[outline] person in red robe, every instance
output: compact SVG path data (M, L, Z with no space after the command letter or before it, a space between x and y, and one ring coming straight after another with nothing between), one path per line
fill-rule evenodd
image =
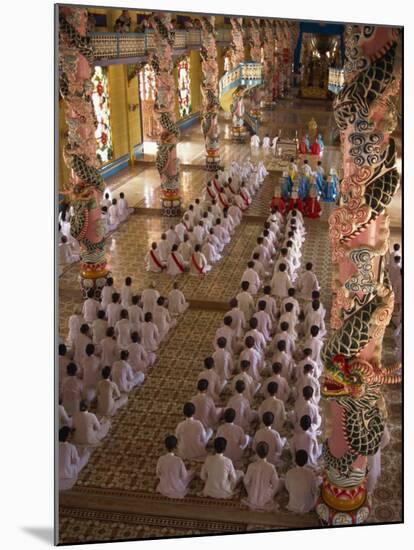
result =
M305 202L304 215L312 219L315 219L321 216L322 210L317 195L316 187L314 181L310 187L310 192L308 197Z
M312 144L311 149L311 154L319 156L321 153L321 149L320 144L316 141Z
M302 213L304 213L305 208L305 204L304 203L300 198L296 196L292 196L289 200L287 204L287 211L292 211L290 210L296 209L300 211Z
M286 211L287 207L287 201L286 201L281 197L279 192L275 189L275 193L270 203L270 208L271 210L277 206L281 214L284 215Z

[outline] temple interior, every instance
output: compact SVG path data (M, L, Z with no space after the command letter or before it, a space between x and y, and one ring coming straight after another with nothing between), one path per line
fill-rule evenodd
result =
M100 301L99 281L111 276L117 289L131 276L134 296L153 285L166 298L177 282L189 305L162 340L156 352L157 363L146 371L144 382L128 392L128 402L110 418L110 431L91 449L89 459L69 489L59 491L59 544L276 530L362 523L399 523L402 516L402 435L401 364L392 383L377 384L402 355L396 334L401 323L401 302L392 297L394 281L388 271L389 251L402 240L401 91L398 86L399 28L331 24L175 13L169 14L107 8L60 8L58 29L60 78L57 182L60 214L71 207L70 234L80 245L80 253L58 267L58 340L67 344L69 320L81 307L91 287ZM288 490L277 491L273 509L259 510L245 505L246 489L240 482L228 499L203 495L202 462L184 459L185 466L196 472L184 498L170 498L157 491L157 461L165 452L164 441L183 419L183 406L197 391L197 379L206 358L212 354L215 335L239 290L242 277L273 204L286 215L291 200L302 199L305 235L298 274L311 261L320 286L320 300L326 311L326 350L335 334L339 342L331 362L337 366L338 356L349 362L344 377L357 363L371 369L365 387L377 392L375 406L356 397L358 418L366 419L359 406L375 407L367 413L366 447L348 452L364 480L346 485L347 502L334 493L327 460L321 456L316 468L323 481L322 495L312 510L299 514L288 509ZM206 200L206 185L222 167L228 171L233 164L263 166L266 174L217 261L208 272L199 276L186 270L177 276L148 269L148 251L172 225L176 226L195 199ZM76 139L79 96L70 91L79 75L71 74L70 52L74 50L88 66L89 97L81 124L90 125L96 150L90 155L90 141ZM91 233L94 217L107 192L111 201L123 194L131 213L103 236ZM366 493L367 456L376 428L382 433L385 424L390 439L380 455L380 471L372 492ZM332 395L324 395L321 379L319 444L330 440L341 422L332 413ZM282 479L293 465L288 442L275 469ZM346 328L363 308L374 312L364 326L357 329L357 336ZM245 473L255 455L249 445L234 466ZM313 175L303 198L297 183L306 164ZM220 393L216 406L225 407L233 391L229 382ZM287 422L280 433L290 441L295 428ZM252 398L251 409L257 411L264 397L259 392ZM360 87L344 93L360 77L364 97L358 104ZM347 355L347 337L360 345ZM349 254L355 249L370 256L368 261ZM87 406L102 420L92 399ZM322 188L314 181L323 168ZM371 425L370 414L378 418L379 428ZM358 65L350 55L358 55L366 63ZM352 53L352 39L359 44L358 54ZM258 135L260 146L253 145L253 135ZM294 407L294 401L285 405L288 412ZM206 449L213 454L212 438ZM266 136L270 136L270 146L264 146ZM292 161L299 175L292 175ZM357 213L352 201L360 201Z

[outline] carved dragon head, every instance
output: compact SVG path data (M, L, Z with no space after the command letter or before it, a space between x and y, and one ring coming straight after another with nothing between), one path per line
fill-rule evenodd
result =
M332 358L332 363L327 367L325 375L322 382L322 394L326 399L347 396L353 398L359 398L365 395L367 389L372 386L387 384L398 384L401 380L401 376L392 374L402 366L397 364L390 368L386 369L358 358L356 358L349 362L343 355L337 355Z

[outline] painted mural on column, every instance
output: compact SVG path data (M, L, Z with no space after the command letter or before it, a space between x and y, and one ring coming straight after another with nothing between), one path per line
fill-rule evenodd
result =
M267 20L263 20L262 30L263 36L263 53L264 75L263 98L263 108L273 108L273 85L274 63L274 31L272 21L265 19Z
M73 210L73 214L70 220L72 236L80 243L81 255L80 280L82 290L84 294L90 289L94 289L97 297L106 282L107 271L104 244L104 226L102 221L100 204L105 184L99 172L101 162L97 153L97 129L102 120L97 119L94 109L93 93L96 93L92 79L93 73L93 52L86 34L87 30L88 13L86 9L67 6L61 6L59 10L59 90L65 104L65 116L68 127L67 142L63 149L64 160L70 171L69 187L64 191ZM100 148L103 144L102 135L102 127L100 127Z
M260 19L249 19L248 22L249 34L248 41L250 48L250 56L252 61L258 63L262 63L262 57L261 46L262 42L260 24ZM255 87L251 93L251 115L257 118L261 115L260 106L262 94L262 87Z
M108 83L107 68L96 66L93 73L92 80L94 87L92 94L92 99L97 125L95 135L97 142L97 158L103 163L107 162L112 159L113 155L112 137L110 123L110 115L109 100Z
M244 116L245 112L244 99L245 87L240 85L234 92L230 110L232 115L232 134L233 140L241 142L245 141L247 138L247 133L244 124ZM230 52L231 58L231 68L232 70L236 69L239 64L244 62L244 41L243 18L229 18L232 26L232 40Z
M389 248L389 218L386 210L399 186L399 176L396 166L396 146L391 134L397 126L397 111L392 99L399 91L401 67L400 37L397 29L370 26L348 25L347 30L345 75L345 85L334 101L334 115L341 134L344 176L340 184L341 197L340 206L331 213L329 222L334 270L331 324L334 331L324 347L322 355L325 371L321 394L329 401L331 433L324 445L323 455L325 468L320 500L316 509L323 524L343 525L363 523L369 518L370 502L367 496L367 459L379 450L384 432L387 412L381 386L400 382L399 364L386 368L382 363L382 340L393 311L394 297L389 278L385 269L385 255Z

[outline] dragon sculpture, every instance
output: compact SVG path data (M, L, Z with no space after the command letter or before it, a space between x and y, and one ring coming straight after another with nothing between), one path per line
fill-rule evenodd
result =
M64 193L73 208L73 214L71 218L71 235L80 243L81 253L81 265L80 282L84 296L90 288L94 290L98 298L108 276L104 246L104 228L101 218L100 204L105 185L98 169L100 164L96 154L97 146L95 136L96 120L91 97L93 86L91 79L94 55L87 33L88 14L86 9L62 6L59 9L59 83L60 95L65 104L65 116L68 127L67 140L63 152L64 160L70 171L70 178Z
M322 523L333 525L362 523L369 517L370 507L366 492L367 458L378 451L384 430L387 414L382 392L382 385L400 383L401 377L394 374L400 364L388 370L381 366L382 340L393 311L394 298L388 275L384 268L384 257L389 245L389 222L386 210L398 188L399 176L395 167L396 151L395 142L390 136L397 123L396 110L391 99L398 91L400 76L400 46L398 29L350 25L346 28L346 45L345 84L333 103L335 118L341 134L344 162L344 177L341 183L341 203L330 216L330 234L334 269L331 326L335 330L325 344L322 354L325 372L322 384L322 394L329 403L328 423L331 433L324 443L323 455L325 466L321 495L316 509Z
M149 21L154 31L155 52L151 59L151 64L154 69L157 93L154 108L159 121L160 131L156 160L156 165L161 181L161 195L162 213L166 216L178 216L181 208L181 199L179 189L179 169L176 149L179 137L179 131L175 121L174 104L175 85L173 73L173 50L175 35L171 21L171 14L160 12L153 15Z
M232 98L232 103L230 107L230 111L232 115L232 137L235 142L244 142L247 138L247 133L244 124L244 115L245 111L244 102L244 95L246 91L246 86L238 86L234 92ZM244 62L244 41L243 18L231 18L230 20L232 28L232 41L230 50L231 54L231 70L236 69L240 64Z
M205 140L206 156L206 169L212 171L217 171L220 165L219 138L218 116L220 105L218 97L218 74L216 38L217 34L214 26L215 20L215 16L204 16L200 18L201 26L201 41L202 45L200 53L203 78L201 85L201 89L203 101L203 108L201 126Z

